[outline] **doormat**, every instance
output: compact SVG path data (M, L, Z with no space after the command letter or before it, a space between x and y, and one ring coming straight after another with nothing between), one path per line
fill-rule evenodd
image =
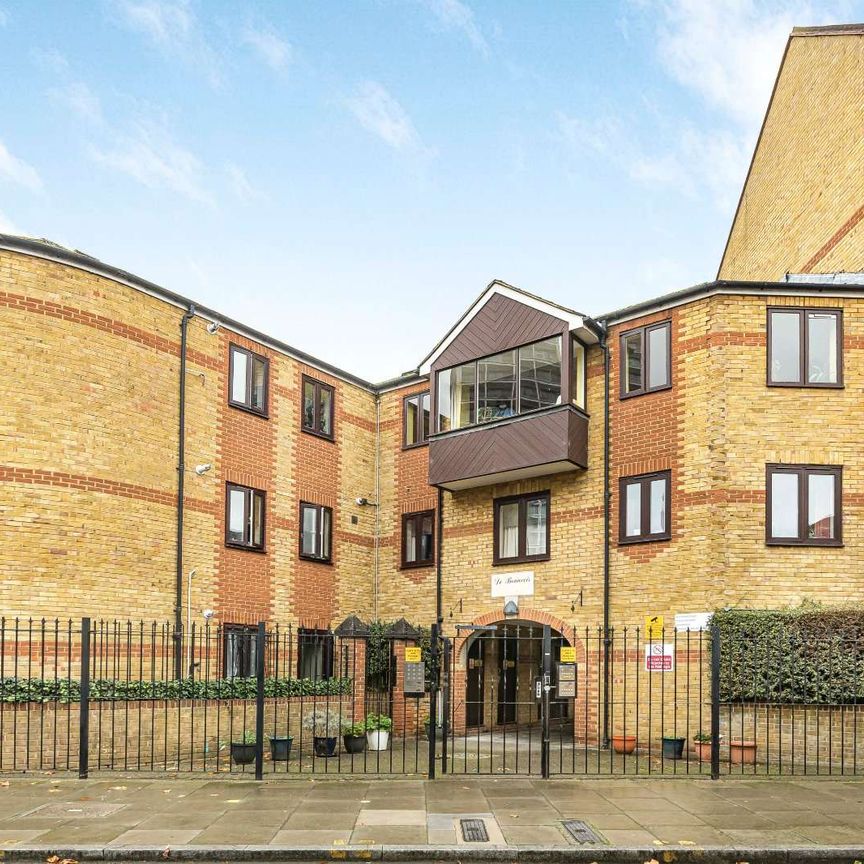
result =
M562 823L565 829L573 840L580 844L589 844L606 843L605 839L586 823L586 822L579 820L567 820Z
M461 831L465 842L489 842L489 836L486 828L485 823L482 819L474 819L469 818L465 819L460 819Z

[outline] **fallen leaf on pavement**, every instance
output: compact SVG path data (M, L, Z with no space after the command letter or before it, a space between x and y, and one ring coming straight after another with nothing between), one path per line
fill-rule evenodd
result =
M170 856L171 852L170 847L166 847L162 852L161 855L162 859L168 859Z

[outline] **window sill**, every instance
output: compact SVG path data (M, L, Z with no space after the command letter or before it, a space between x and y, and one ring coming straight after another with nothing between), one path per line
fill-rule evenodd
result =
M501 559L493 559L492 566L505 566L509 565L542 562L551 560L551 554L544 554L546 555L530 556Z
M229 400L227 404L231 407L262 419L269 420L269 413L266 411L260 411L247 405Z
M226 541L225 546L226 548L244 552L250 552L260 554L266 554L267 550L266 547L255 547Z
M317 431L306 428L301 426L302 431L307 434L323 440L331 442L335 442L335 435L327 435Z
M618 538L618 546L628 546L648 543L667 542L671 540L671 535L667 534L666 535L646 537L624 538Z
M426 561L414 563L406 563L404 562L399 565L399 570L407 570L428 569L435 566L434 560Z
M307 561L313 563L329 565L333 564L332 558L319 558L314 556L306 555L300 553L299 556L300 560Z
M842 540L827 540L817 541L809 540L803 541L790 538L785 538L781 539L766 539L765 546L773 546L797 548L843 548L844 544Z
M417 449L428 446L428 440L412 444L403 444L401 449L404 451L409 450Z
M622 401L629 399L650 395L671 390L673 385L670 382L670 384L660 387L628 393L621 392L619 395L619 400Z
M830 390L845 389L845 385L842 381L838 383L809 383L787 382L773 382L769 380L765 383L770 388L793 389L808 389L819 390L828 389Z

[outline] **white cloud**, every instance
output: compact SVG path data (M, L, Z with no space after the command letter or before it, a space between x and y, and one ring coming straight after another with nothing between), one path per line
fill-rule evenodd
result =
M226 171L228 175L231 188L239 200L247 202L263 198L263 194L253 186L245 172L241 167L230 161L226 166Z
M489 56L490 47L477 22L473 11L468 5L458 0L421 0L421 2L436 18L440 27L446 30L452 30L461 33L484 58Z
M425 150L417 132L408 114L396 99L380 83L369 81L360 85L356 94L347 100L347 107L365 129L379 138L394 149L402 151L421 151Z
M133 133L115 135L112 144L107 147L90 146L90 156L97 164L127 175L148 188L168 190L195 201L213 203L203 186L203 164L192 152L175 143L165 129L141 123L137 125Z
M53 100L63 105L80 118L95 123L101 123L102 119L101 103L97 95L83 82L73 82L61 87L51 89L48 94Z
M245 29L242 38L242 42L250 47L261 60L276 72L282 72L290 65L293 53L291 44L280 36L272 27L256 28L250 26Z
M42 180L36 169L25 161L16 157L7 149L2 140L0 140L0 181L6 181L23 187L33 192L40 192L44 186Z
M180 58L203 74L213 87L221 85L221 72L219 60L215 51L206 40L188 0L111 0L111 8L117 21L127 28L142 35L155 46L168 55Z

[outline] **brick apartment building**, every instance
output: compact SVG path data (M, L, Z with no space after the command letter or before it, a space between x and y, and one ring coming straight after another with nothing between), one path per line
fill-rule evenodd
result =
M562 289L565 307L495 280L411 375L374 385L132 274L45 241L0 235L0 306L4 408L0 421L0 609L6 617L55 615L185 619L211 608L222 625L288 621L310 634L326 633L348 616L428 624L440 616L450 636L459 624L546 623L571 644L585 626L642 624L645 616L705 612L724 606L774 607L807 599L830 603L858 600L864 588L864 460L860 448L860 395L864 387L864 277L839 272L864 270L862 108L858 95L864 82L864 27L797 29L791 36L716 280L593 318L575 311L580 291ZM813 117L834 118L813 135Z

